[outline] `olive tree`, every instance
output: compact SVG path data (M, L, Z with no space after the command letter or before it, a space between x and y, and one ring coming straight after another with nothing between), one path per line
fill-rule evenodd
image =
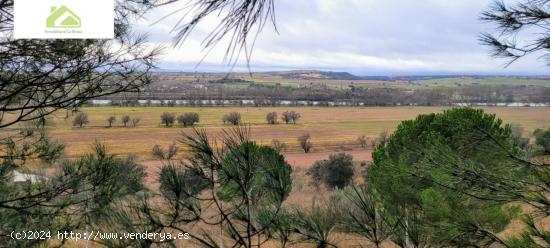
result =
M301 118L301 115L295 111L293 110L291 111L287 111L283 112L281 117L284 123L285 122L287 124L291 122L294 124Z
M88 116L86 113L79 112L74 118L73 121L73 126L77 126L81 128L85 125L89 123Z
M116 117L114 116L109 116L111 117L108 117L107 121L108 123L108 127L112 127L113 123L116 121Z
M287 147L286 143L283 142L276 139L273 139L271 143L271 145L277 152L281 153L285 152Z
M368 147L369 140L368 139L365 135L362 135L357 138L357 141L359 144L363 149L367 149Z
M160 116L161 120L161 121L165 126L166 127L172 126L175 121L175 113L165 112Z
M153 156L158 159L161 160L169 160L174 159L178 152L178 149L175 143L171 143L173 144L169 145L167 150L165 152L164 150L161 146L157 144L158 145L153 146L152 151L151 151Z
M275 112L269 112L266 116L266 120L268 123L269 124L276 124L277 122L277 113Z
M239 125L241 122L241 114L237 112L231 112L230 114L224 115L222 119L224 124L228 123L234 125Z
M179 124L185 127L189 126L193 126L194 124L199 122L199 114L194 112L188 112L190 113L185 113L179 116L178 116L177 120Z
M133 117L131 121L132 123L132 127L136 127L140 124L138 123L142 120L138 117L134 117L134 119Z
M124 116L123 116L121 121L122 121L124 127L127 127L129 122L130 122L131 119L130 116L126 115Z
M311 149L313 146L311 142L311 138L309 133L306 133L298 137L298 141L300 146L304 151L305 153L309 153Z

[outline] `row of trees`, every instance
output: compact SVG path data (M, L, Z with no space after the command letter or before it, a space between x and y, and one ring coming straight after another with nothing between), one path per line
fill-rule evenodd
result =
M533 131L532 136L535 142L531 142L531 137L523 137L524 129L521 125L515 124L511 124L512 135L512 142L523 149L528 153L533 156L542 155L550 155L550 129L545 130L540 128ZM375 149L378 144L385 141L388 137L388 132L384 131L374 138L370 138L365 135L358 136L357 143L364 149L370 148Z
M291 121L294 125L301 117L301 115L295 111L293 110L291 111L287 111L283 112L281 116L281 120L286 124L289 124ZM275 112L271 112L266 115L266 119L269 125L270 124L277 124L277 113Z
M160 117L162 123L167 127L172 126L177 120L177 123L184 127L192 126L200 121L198 112L190 112L184 113L176 117L176 114L168 112L164 112ZM224 124L228 124L237 125L241 124L241 114L237 112L232 112L223 116L222 120ZM88 116L86 113L79 112L73 119L73 126L82 127L89 123ZM300 117L300 114L294 111L287 111L282 114L282 120L287 124L291 122L295 124ZM127 115L126 115L121 118L121 122L125 128L130 124L134 127L138 125L141 119L136 117L134 119ZM277 124L277 112L272 112L267 114L266 118L269 124ZM107 119L108 127L112 127L116 120L116 116L109 116Z
M240 113L236 112L231 112L223 117L222 119L225 125L227 123L234 125L238 125L241 124L241 117ZM301 116L300 114L293 110L291 111L287 111L283 112L281 117L282 121L288 124L291 122L295 124ZM277 113L275 112L269 112L266 116L266 121L270 124L277 124Z
M550 154L550 137L549 130L536 129L533 133L535 140L535 144L529 144L529 139L522 137L523 127L516 125L511 125L513 142L533 155L543 155ZM175 113L164 112L160 117L163 124L167 127L171 126L176 122L184 127L192 126L199 122L199 114L194 112L184 113L176 117ZM383 132L376 138L370 139L364 135L358 136L357 142L363 149L367 149L370 145L373 149L380 143L385 141L388 135L387 132ZM300 147L305 153L309 153L313 147L311 141L311 137L308 132L298 137L298 143ZM78 112L73 120L73 126L77 126L81 128L90 122L86 113ZM223 117L223 122L235 125L241 124L241 115L237 112L231 112ZM121 120L124 127L130 126L137 127L141 119L137 117L132 118L126 114ZM283 113L282 119L286 122L295 121L300 118L300 114L294 111L287 111ZM269 112L267 116L268 123L276 122L277 112ZM274 144L278 151L283 151L287 145L279 141L274 141ZM112 127L116 120L116 116L111 116L107 118L108 127Z
M380 143L387 139L388 134L385 130L384 132L380 133L378 137L376 138L369 139L366 135L362 135L358 137L357 142L363 149L368 149L369 145L374 149ZM312 150L313 146L311 139L311 135L308 133L304 133L297 138L298 144L301 149L306 153L308 153ZM288 148L286 143L283 142L276 139L271 141L271 146L279 152L284 152Z
M138 117L131 118L130 116L126 115L124 115L121 119L121 123L122 123L124 127L128 127L131 124L132 127L136 127L138 126L141 119ZM108 127L112 127L113 125L116 121L116 117L115 116L111 116L107 118L108 126Z
M176 120L184 127L191 126L199 122L199 117L198 113L185 113L181 115L176 118L175 114L167 112L164 112L161 116L161 120L165 125L167 127L171 126ZM221 117L224 124L238 125L242 123L242 118L240 113L236 112L231 112ZM287 111L282 113L282 120L287 124L291 122L295 124L300 117L300 114L294 111ZM266 115L266 119L269 124L277 124L277 112L271 112Z
M199 114L194 112L190 112L184 113L176 117L176 114L168 112L164 112L160 117L162 123L167 127L172 126L177 120L177 123L184 127L192 126L199 122L200 121L199 116Z
M88 116L86 113L80 112L78 113L77 113L73 119L73 126L76 126L81 128L88 124L89 122ZM141 120L139 117L135 117L131 118L130 116L126 115L125 115L121 118L121 122L124 128L125 127L129 127L130 125L133 127L137 127L139 124ZM113 125L116 121L116 117L114 116L109 116L106 121L107 123L107 127L109 128L113 127Z
M499 85L484 84L481 78L479 84L467 84L466 80L458 79L452 84L442 83L443 87L429 88L418 88L415 83L409 83L410 89L391 86L397 82L388 81L388 87L381 86L368 88L354 86L352 82L344 89L334 89L327 86L315 84L300 88L289 88L259 84L251 84L247 89L236 89L230 85L208 84L206 89L195 89L193 82L182 82L181 89L161 91L154 88L147 89L145 93L136 94L134 99L119 97L104 98L112 100L111 106L164 106L168 107L180 105L191 106L255 106L259 107L268 106L361 106L384 106L407 105L432 106L448 106L460 103L486 103L490 104L522 102L527 103L550 103L550 88L543 84L545 79L532 79L512 78L520 82L525 79L525 85L508 85L504 83ZM149 100L141 105L137 99L184 99L185 103L176 104L176 100L170 100L166 103L162 100L156 105ZM531 80L537 80L535 84L531 85ZM449 81L453 79L442 79L442 81Z

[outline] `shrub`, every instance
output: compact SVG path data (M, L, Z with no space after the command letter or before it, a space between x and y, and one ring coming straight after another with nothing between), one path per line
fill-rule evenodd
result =
M87 114L83 113L78 113L75 117L73 121L73 126L77 126L81 128L85 125L89 123L88 116Z
M155 158L160 159L164 159L164 151L162 147L159 145L157 144L153 146L151 153Z
M309 133L306 133L299 137L298 136L298 141L300 145L300 146L304 151L305 153L309 153L312 147L311 141L310 140L311 138Z
M108 127L112 127L113 123L116 121L116 117L115 116L111 116L107 119L108 125Z
M310 176L312 180L311 183L313 185L316 187L318 187L321 185L322 181L322 171L321 173L322 168L326 161L327 160L320 160L322 161L317 161L307 170L306 175Z
M298 113L294 111L291 111L291 119L294 125L295 124L297 123L295 122L299 121L297 120L301 118L301 115Z
M277 152L281 153L286 151L286 143L282 142L278 140L274 139L273 141L272 139L272 146Z
M360 144L363 149L367 149L368 147L368 138L364 135L357 137L357 142Z
M179 124L185 127L189 126L193 126L195 123L199 122L199 115L198 113L190 112L189 113L185 113L179 116L178 116L177 120Z
M314 184L323 183L327 187L331 189L338 188L342 188L348 185L352 182L354 174L353 163L353 158L351 155L343 153L329 155L329 160L324 160L316 161L310 169L308 169L307 175L311 176L313 180Z
M135 127L137 127L139 123L141 120L141 119L137 117L133 117L135 118L132 118L131 123L132 121L132 126Z
M277 113L275 112L271 112L266 115L266 119L269 125L270 124L276 124L277 122Z
M163 124L165 124L166 127L171 126L175 121L175 115L174 113L164 112L161 116L161 120Z
M385 142L388 138L388 136L389 136L387 131L382 131L377 138L372 139L370 143L371 143L371 147L374 149L381 143Z
M223 117L223 122L224 124L228 123L234 125L239 125L241 122L241 117L240 113L236 112L231 112Z
M128 127L127 126L130 121L130 116L126 115L124 117L123 115L122 122L124 126L124 127Z
M178 149L175 143L171 143L173 144L169 145L167 151L164 151L164 150L160 145L156 144L152 149L152 155L156 158L162 160L169 160L175 157L178 151Z
M291 122L291 120L290 113L287 111L286 111L282 113L281 118L284 123L285 121L285 124L289 124L287 123Z
M348 185L352 182L354 174L353 161L352 155L344 153L330 155L328 162L324 168L324 182L330 186L334 187L342 188Z
M371 143L371 147L374 149L376 148L379 143L378 139L374 138L376 139L372 139L370 143Z
M301 115L293 110L291 111L287 111L283 112L281 117L283 121L287 124L291 122L292 120L293 124L297 124L296 123L301 116Z

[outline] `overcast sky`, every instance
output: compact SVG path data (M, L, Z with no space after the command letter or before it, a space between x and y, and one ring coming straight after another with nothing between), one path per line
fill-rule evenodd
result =
M270 27L265 28L257 40L251 62L251 71L302 69L314 69L352 72L359 75L407 75L430 74L485 74L532 75L549 74L549 68L535 56L525 58L507 68L503 68L506 61L490 58L487 47L481 46L476 37L482 32L494 31L494 27L479 20L479 14L490 6L491 0L275 0L278 34ZM176 14L156 23L162 17L183 6L185 1L180 1L183 3L155 10L139 23L138 30L149 34L151 44L166 46L160 65L161 69L177 71L217 71L226 72L231 69L223 59L225 44L221 44L209 53L199 66L198 62L207 54L201 50L200 43L217 22L215 17L208 18L195 31L182 46L174 47L172 29L181 15ZM243 63L238 63L235 70L247 70ZM513 0L505 1L513 4Z

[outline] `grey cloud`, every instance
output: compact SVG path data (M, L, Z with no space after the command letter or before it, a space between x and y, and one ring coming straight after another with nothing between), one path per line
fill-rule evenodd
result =
M444 72L457 73L540 74L548 72L544 63L534 58L527 58L507 68L503 68L504 61L492 59L488 55L488 49L478 44L477 37L480 32L490 31L494 28L479 21L479 14L489 6L491 0L390 0L386 1L374 0L276 0L277 27L280 34L275 33L273 28L268 26L260 35L256 44L251 64L252 70L260 70L277 68L286 69L335 69L352 71L359 74L415 74ZM203 23L182 47L170 48L163 60L163 65L172 69L193 70L190 65L195 64L203 58L204 54L200 52L200 42L217 21L213 16ZM151 26L151 20L157 20L177 7L157 10L138 25L138 30L150 32L153 43L171 46L172 36L168 33L178 19L177 15ZM207 70L228 68L223 61L223 43L212 51L198 70ZM236 68L243 68L242 60Z

